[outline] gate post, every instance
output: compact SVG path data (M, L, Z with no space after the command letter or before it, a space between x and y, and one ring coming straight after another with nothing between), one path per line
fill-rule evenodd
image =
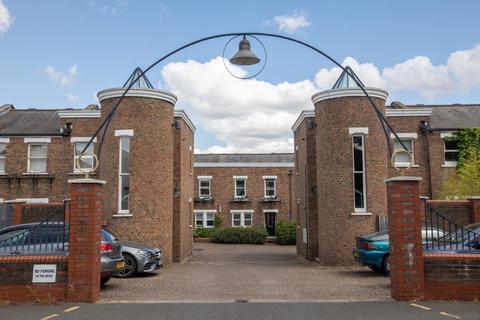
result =
M473 223L480 222L480 196L470 196L466 198L466 199L470 201L471 205L472 215L472 221Z
M101 266L100 262L101 254L100 250L101 238L101 229L103 218L103 187L105 181L90 179L74 179L68 181L70 185L71 199L69 215L69 233L68 279L67 296L67 301L74 302L94 302L98 300L100 296L100 276Z
M391 293L392 298L405 301L422 299L424 295L424 269L423 252L421 232L422 222L422 214L419 193L419 182L422 178L416 177L401 176L387 179L388 219L389 237Z

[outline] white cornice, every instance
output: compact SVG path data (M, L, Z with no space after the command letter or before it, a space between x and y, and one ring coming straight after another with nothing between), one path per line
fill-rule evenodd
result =
M295 122L292 127L292 131L295 132L301 124L306 118L310 118L315 117L315 111L313 110L303 110Z
M311 99L314 104L321 101L330 99L346 97L365 97L364 92L359 88L346 88L344 89L338 89L328 90L317 93L313 95ZM388 96L388 92L385 90L379 88L367 87L365 89L369 96L386 100Z
M159 99L170 103L175 105L177 98L174 94L156 89L130 89L125 96L130 97L138 97ZM98 92L97 96L100 102L106 99L113 98L117 98L122 96L125 91L125 88L112 88L110 89L106 89Z
M205 163L198 162L194 163L194 167L200 167L198 168L207 167L211 168L220 167L294 167L294 163L292 162L280 162L276 163L274 162L266 163L268 162L263 163L255 162L209 162Z
M432 110L434 109L430 108L417 108L413 109L408 108L404 109L387 109L385 115L388 117L416 117L427 116L431 116Z
M174 117L178 117L182 119L189 127L192 130L193 134L196 130L196 128L191 120L185 112L184 110L175 110L174 113Z
M99 110L60 110L56 112L58 113L59 118L100 118L101 116L101 111Z

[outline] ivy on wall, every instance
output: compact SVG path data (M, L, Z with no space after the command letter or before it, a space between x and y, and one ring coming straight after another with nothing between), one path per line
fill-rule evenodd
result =
M459 152L459 156L457 168L463 167L466 161L471 158L480 158L480 128L466 128L455 133L453 139L458 140Z

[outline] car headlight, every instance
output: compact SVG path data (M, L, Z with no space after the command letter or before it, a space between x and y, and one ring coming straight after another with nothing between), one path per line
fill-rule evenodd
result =
M151 253L149 251L143 250L138 250L137 252L142 255L149 258L150 256L151 258Z

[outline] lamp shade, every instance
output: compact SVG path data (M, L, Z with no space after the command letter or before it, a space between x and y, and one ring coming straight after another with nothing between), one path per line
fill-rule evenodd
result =
M240 42L239 45L239 49L237 53L229 60L232 64L237 65L252 65L256 64L260 62L260 60L251 50L250 42L247 40L245 34L243 38Z

